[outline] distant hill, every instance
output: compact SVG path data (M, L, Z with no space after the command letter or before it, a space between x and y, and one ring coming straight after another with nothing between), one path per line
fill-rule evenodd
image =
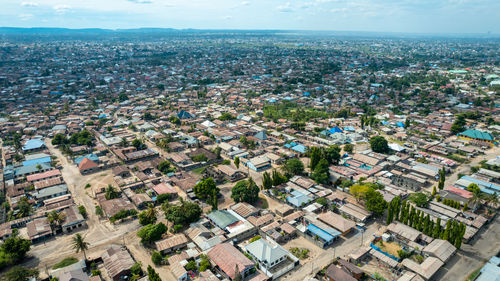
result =
M244 34L263 35L289 35L330 37L356 37L379 38L457 38L500 39L500 34L483 33L481 34L428 34L406 33L384 32L345 31L319 31L297 30L246 30L228 29L224 30L220 29L213 30L209 29L184 29L162 28L156 28L152 27L148 28L119 29L86 28L80 29L41 27L26 28L16 27L0 27L0 36L39 36L47 38L50 36L61 37L100 36L113 36L120 37L132 35L139 36L148 35L150 36L167 35L199 34L197 35L209 34L228 35L233 34L246 35Z

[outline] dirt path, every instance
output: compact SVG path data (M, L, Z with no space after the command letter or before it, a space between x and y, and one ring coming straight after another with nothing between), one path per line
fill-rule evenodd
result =
M109 244L114 243L122 244L124 239L134 239L136 236L136 232L140 227L138 221L132 221L126 222L116 225L111 224L106 220L99 219L95 212L95 206L96 202L88 195L84 187L89 182L95 182L96 184L100 182L99 178L95 175L82 176L75 165L68 160L58 149L54 147L47 141L47 146L52 155L57 156L63 168L61 171L63 177L77 205L83 205L87 209L88 215L87 223L88 227L80 231L90 245L87 255L90 257L96 257L106 250ZM29 253L32 258L26 262L26 266L39 267L41 272L45 270L45 266L50 267L64 258L71 256L77 257L82 254L76 254L71 244L73 235L59 235L44 242L33 245Z

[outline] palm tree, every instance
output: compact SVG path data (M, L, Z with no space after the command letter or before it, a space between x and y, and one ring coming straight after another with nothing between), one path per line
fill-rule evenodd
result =
M154 204L149 204L147 209L144 212L144 216L147 217L149 221L156 221L158 212L157 211L153 205Z
M66 217L65 213L61 212L51 211L47 216L48 221L52 228L58 227L59 226L65 221Z
M482 198L483 200L483 195L481 191L474 189L472 192L472 196L469 200L469 204L475 206L481 204Z
M87 251L90 244L87 242L86 242L84 237L80 234L76 234L73 238L72 245L73 243L73 249L75 249L76 253L80 252L81 251L83 252L85 260L87 260L86 253L86 249Z
M495 193L491 194L487 194L484 198L487 203L492 207L495 208L497 207L499 203L498 196L495 191Z

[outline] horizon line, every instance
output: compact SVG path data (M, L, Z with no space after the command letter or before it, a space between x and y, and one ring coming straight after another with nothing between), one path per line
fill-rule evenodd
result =
M500 36L500 33L493 33L489 31L482 33L477 32L473 33L439 32L413 32L391 31L382 31L344 30L325 30L303 29L285 29L257 28L253 29L239 28L229 28L225 29L217 28L184 28L162 27L149 27L145 26L141 27L125 28L115 28L93 27L81 27L77 28L63 27L52 26L54 27L44 26L21 27L15 26L0 26L0 29L23 29L27 30L40 29L61 29L71 31L98 30L119 32L120 31L150 29L164 30L187 31L244 31L277 32L308 32L315 33L313 32L322 33L357 33L380 34L418 35L428 35L435 36L444 35L457 37L462 36L468 36L477 35L493 37Z

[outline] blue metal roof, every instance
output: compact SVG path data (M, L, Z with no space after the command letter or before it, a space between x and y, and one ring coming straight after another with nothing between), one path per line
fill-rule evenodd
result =
M464 179L466 180L474 183L478 185L481 189L481 191L488 193L493 193L484 191L482 187L495 190L500 192L500 186L499 186L495 184L491 183L467 176L464 176L460 179Z
M31 139L26 142L22 148L24 150L28 150L37 149L42 147L46 145L45 144L42 140L36 139Z
M45 157L34 159L23 161L23 166L37 165L40 164L45 163L49 163L51 162L51 158L52 157L49 156Z
M309 224L307 227L308 230L315 235L317 235L323 240L327 242L329 242L333 240L338 236L342 234L336 230L335 236L330 233L320 228L313 224Z
M338 127L334 127L330 129L329 132L333 134L335 133L339 133L343 132L342 129L341 129Z
M307 151L307 147L303 146L305 145L300 144L299 145L293 146L291 149L300 153L305 153Z
M97 162L99 159L97 155L93 154L89 154L75 158L74 162L75 162L76 165L79 165L81 161L83 161L84 158L89 158L87 159L94 161L92 162Z

